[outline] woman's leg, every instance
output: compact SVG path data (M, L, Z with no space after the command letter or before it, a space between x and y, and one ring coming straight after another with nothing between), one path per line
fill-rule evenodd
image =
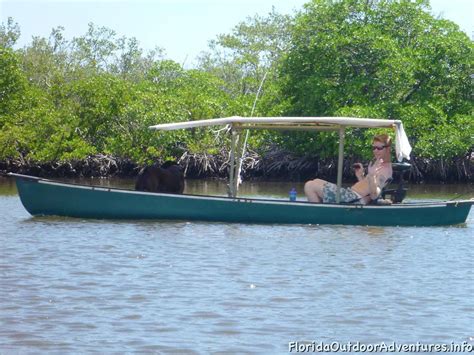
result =
M304 190L309 202L313 202L320 203L323 201L323 189L326 182L327 181L319 179L315 179L309 181L305 183Z

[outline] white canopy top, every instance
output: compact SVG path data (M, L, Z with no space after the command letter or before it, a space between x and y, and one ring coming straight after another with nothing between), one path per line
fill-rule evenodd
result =
M398 120L343 117L248 117L232 116L232 117L201 120L173 123L162 124L151 126L148 128L159 130L172 130L222 125L230 125L235 128L256 129L289 129L319 130L338 129L342 127L381 128L394 128L396 133L396 152L397 158L400 162L404 158L409 159L411 148L404 130L402 122Z
M364 118L338 117L247 117L234 116L230 117L191 121L175 123L162 124L151 126L148 128L160 130L171 130L221 125L250 125L244 128L259 128L259 125L270 126L277 128L282 125L310 127L333 127L337 129L341 126L371 128L377 128L390 127L401 123L401 121L395 120L376 119Z

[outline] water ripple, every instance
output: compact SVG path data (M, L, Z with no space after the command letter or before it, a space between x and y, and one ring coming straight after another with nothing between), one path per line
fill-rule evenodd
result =
M82 220L52 217L32 218L26 214L16 196L0 196L0 349L1 353L55 352L59 353L106 352L205 353L280 353L288 351L288 341L435 342L472 342L474 318L474 254L472 246L474 235L473 212L464 226L433 228L383 228L340 226L290 226L184 222L139 222Z

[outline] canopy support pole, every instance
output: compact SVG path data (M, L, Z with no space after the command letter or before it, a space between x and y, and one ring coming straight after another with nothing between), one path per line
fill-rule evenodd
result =
M241 181L240 172L241 174L242 159L244 154L246 139L248 138L244 138L243 134L238 134L242 132L237 133L236 148L235 162L234 179L233 181L234 185L234 196L232 197L236 197Z
M340 191L342 184L343 163L344 151L345 126L341 126L339 129L339 150L338 155L337 176L337 184L336 199L336 203L340 203Z
M228 189L228 197L235 197L236 192L235 189L235 158L236 142L238 138L238 134L232 127L231 130L231 141L230 162L229 180Z

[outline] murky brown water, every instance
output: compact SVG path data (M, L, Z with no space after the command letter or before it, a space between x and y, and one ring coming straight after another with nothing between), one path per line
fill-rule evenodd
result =
M10 181L0 180L0 353L50 353L119 352L196 353L222 352L241 353L287 353L289 341L391 342L426 343L474 342L474 215L472 210L465 225L430 228L256 225L188 222L126 222L87 220L50 217L32 218L23 208ZM412 199L451 198L460 193L473 198L471 186L412 187ZM257 183L243 185L242 194L286 197L292 183ZM187 186L187 192L205 194L225 191L223 183L190 181ZM125 187L132 185L130 180L101 180L102 184Z

